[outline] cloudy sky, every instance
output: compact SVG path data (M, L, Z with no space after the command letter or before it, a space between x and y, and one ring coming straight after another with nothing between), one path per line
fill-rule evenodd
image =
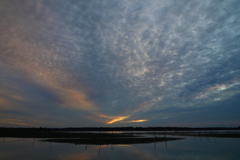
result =
M240 0L234 0L104 0L37 0L0 0L0 126L48 127L125 126L193 126L200 127L207 126L240 126L240 120Z

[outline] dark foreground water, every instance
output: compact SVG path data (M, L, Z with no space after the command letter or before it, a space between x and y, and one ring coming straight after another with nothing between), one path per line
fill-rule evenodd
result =
M96 160L94 159L103 160L107 159L112 160L147 160L145 159L156 160L160 159L163 160L239 160L240 156L240 139L232 138L212 138L186 137L186 139L178 140L174 141L162 142L146 144L124 145L79 145L60 143L40 142L39 139L25 138L2 138L0 144L0 160L41 160L45 159L50 160Z

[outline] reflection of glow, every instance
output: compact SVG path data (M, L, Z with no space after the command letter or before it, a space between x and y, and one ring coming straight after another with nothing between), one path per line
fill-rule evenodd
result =
M112 144L112 146L119 147L132 147L130 145L124 144ZM110 147L110 145L101 145L102 148L106 147ZM97 146L96 148L98 148Z
M58 157L60 160L65 160L69 159L74 160L80 160L78 159L84 160L88 160L93 159L92 156L92 154L84 153L77 153L75 154L65 155Z
M119 117L108 122L107 123L107 124L111 124L116 122L121 121L129 117L130 116L127 116L123 117Z
M133 120L128 122L144 122L149 120L141 119L143 120Z
M124 147L132 147L129 145L121 144L117 144L113 146Z

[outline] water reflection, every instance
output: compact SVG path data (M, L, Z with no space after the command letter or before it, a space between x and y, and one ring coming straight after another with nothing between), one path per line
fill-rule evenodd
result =
M240 155L239 151L240 145L240 140L237 138L220 138L214 137L192 136L181 136L186 139L170 141L155 141L149 143L127 144L102 144L88 144L77 144L66 142L68 143L57 143L44 138L2 138L2 143L0 143L0 159L8 160L23 159L30 160L34 159L65 160L71 159L72 160L93 160L97 159L100 160L105 159L128 160L133 159L142 160L148 159L155 160L159 159L170 160L191 160L204 160L208 159L229 160L238 160ZM151 139L165 138L162 136L156 133L157 138L152 135L148 135ZM131 137L128 137L129 141L135 139ZM171 135L167 135L167 138L171 138ZM118 138L122 140L127 138Z

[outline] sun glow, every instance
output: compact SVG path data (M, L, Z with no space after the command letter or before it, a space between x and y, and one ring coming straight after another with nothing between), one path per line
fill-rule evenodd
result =
M133 120L128 122L144 122L149 120L141 119L143 120Z
M126 116L124 117L119 117L112 120L108 122L107 123L107 124L111 124L116 122L121 121L129 117L130 116Z

